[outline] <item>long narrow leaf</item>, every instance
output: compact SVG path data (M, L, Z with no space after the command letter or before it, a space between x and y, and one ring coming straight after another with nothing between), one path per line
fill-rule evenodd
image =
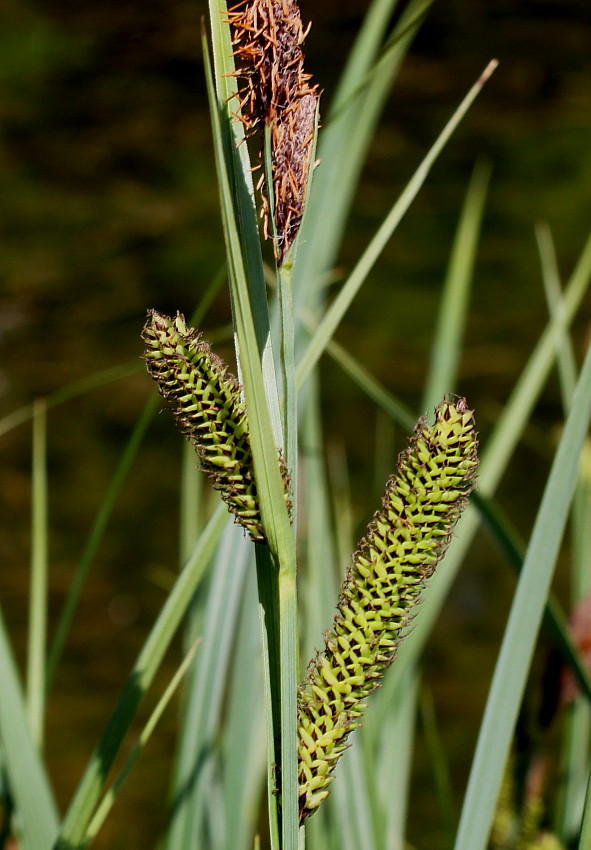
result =
M364 758L361 737L357 734L339 768L339 775L333 786L332 795L335 799L334 804L338 814L338 826L343 850L357 850L361 847L368 850L378 850L379 845L374 823L366 772L369 766Z
M430 0L411 0L377 58L396 0L374 0L368 11L343 73L319 140L318 157L321 164L316 173L302 227L302 236L294 271L294 290L298 306L304 305L315 314L322 296L321 285L325 276L334 265L355 191L374 131L394 78L430 4Z
M241 306L235 302L232 282L239 273L244 288L252 317L253 330L262 366L263 378L267 392L267 401L277 444L281 445L281 424L274 369L265 281L260 244L251 167L242 123L236 118L239 107L231 38L228 21L228 12L225 0L209 0L211 31L215 84L209 63L209 51L204 39L203 50L206 63L214 145L220 188L222 218L225 234L231 284L231 293L236 335L238 318L236 312ZM241 342L238 338L238 359L241 367Z
M14 660L2 617L0 612L0 679L2 690L0 701L0 738L3 754L3 763L8 775L10 791L14 801L15 810L18 815L24 850L49 850L59 830L59 819L52 793L40 756L32 740L27 721L27 713Z
M306 494L301 511L303 524L305 528L305 553L306 569L301 582L301 596L304 615L301 634L302 656L306 664L322 642L322 634L332 616L338 592L338 582L341 578L346 564L338 564L335 548L335 527L329 501L330 497L323 452L321 413L317 392L314 386L303 414L301 429L302 456L301 460L303 480Z
M587 850L591 845L591 775L590 773L588 780L586 796L584 808L584 814L580 836L578 846L578 850Z
M262 667L258 631L257 592L255 575L252 570L246 574L235 648L233 655L233 670L226 703L224 735L221 745L222 753L223 812L225 817L225 835L224 850L249 850L259 817L266 770L265 741L265 723L262 681Z
M71 802L54 850L76 850L83 845L83 839L94 810L102 793L107 775L144 694L151 683L161 661L188 607L213 553L228 518L225 504L220 503L209 522L185 567L176 582L136 661L132 672Z
M431 351L430 366L423 395L422 410L432 410L445 394L454 390L461 351L476 251L491 169L490 164L480 161L475 166L468 188L453 247L442 295L437 325Z
M246 570L252 566L252 545L245 540L241 527L234 525L228 525L216 556L210 585L205 604L205 616L203 622L203 641L191 675L191 683L184 708L185 720L180 745L180 757L176 773L168 843L169 849L199 846L206 843L210 817L212 776L218 757L215 743L218 732L237 616Z
M406 847L405 836L408 803L409 803L417 701L418 679L414 671L410 671L409 680L392 701L392 707L386 716L377 739L377 747L374 751L374 756L378 761L377 791L379 795L384 826L382 846L389 850L402 850Z
M224 140L233 134L230 128L232 119L225 100L220 107L221 94L216 94L209 64L206 62L219 181L228 256L230 264L231 290L234 309L234 317L251 438L261 513L271 549L277 553L279 539L289 520L284 498L284 488L277 461L274 433L271 423L257 338L265 329L261 325L258 335L255 326L253 301L260 313L265 312L267 297L258 289L251 299L251 280L244 260L243 245L247 238L242 238L237 226L238 215L235 206L235 194L247 191L244 174L235 160L238 155L232 147L229 158ZM216 8L217 16L221 15L225 6L222 2ZM222 87L222 94L226 94L226 88ZM207 45L203 50L207 57ZM269 326L267 317L266 332Z
M563 731L563 741L561 770L564 780L559 784L555 809L556 831L565 844L571 843L579 829L583 802L589 769L589 740L591 733L591 706L587 701L577 697L572 705L568 706ZM588 565L591 554L591 533L589 519L591 515L591 476L583 461L573 503L571 528L572 546L571 571L571 599L574 607L583 601L591 589L591 582ZM536 233L546 296L551 316L560 309L562 294L555 249L548 226L538 225ZM577 365L570 335L565 332L557 349L557 362L565 416L570 408L576 382Z
M130 363L120 365L95 373L58 390L46 397L45 402L47 410L55 406L87 393L92 390L112 383L138 373L144 367L135 359ZM15 411L0 419L0 437L19 425L32 419L34 414L34 405L30 404Z
M101 801L87 831L84 842L88 847L103 825L111 810L124 783L145 747L165 710L187 671L197 649L199 641L196 641L185 656L151 714L140 735L138 740L127 757L120 771Z
M562 299L562 289L559 276L556 254L551 234L548 226L539 224L536 228L536 236L540 258L543 282L550 315L555 314L560 308L560 303ZM561 381L561 388L565 410L571 402L576 383L576 362L572 345L569 335L565 333L557 346L558 353L557 364Z
M456 110L425 157L406 187L382 223L337 296L324 316L298 365L297 372L298 386L302 386L319 358L370 271L426 179L433 164L480 92L498 64L492 60Z
M35 404L33 427L32 517L31 534L32 543L29 618L29 633L27 679L27 700L30 729L37 746L41 749L43 738L45 704L47 603L48 539L47 484L47 426L46 407L43 400L38 400Z
M424 689L421 695L420 705L423 730L432 765L436 795L444 826L448 846L452 848L456 824L456 815L448 760L440 738L431 691Z
M486 846L517 716L556 560L576 482L580 452L591 419L591 347L589 347L574 397L571 411L559 445L537 517L497 663L484 715L463 808L454 850L480 850Z

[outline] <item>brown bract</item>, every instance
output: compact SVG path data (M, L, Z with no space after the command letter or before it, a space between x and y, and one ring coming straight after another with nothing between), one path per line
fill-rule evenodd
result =
M303 27L298 6L295 0L246 0L233 8L229 13L237 66L236 75L245 82L239 93L241 109L240 119L251 134L258 125L271 126L271 142L273 214L276 234L275 255L282 263L297 234L303 213L312 158L318 98L317 88L309 84L310 76L304 72L302 46L307 32ZM262 209L265 237L269 236L270 200L264 174L259 184L263 197Z

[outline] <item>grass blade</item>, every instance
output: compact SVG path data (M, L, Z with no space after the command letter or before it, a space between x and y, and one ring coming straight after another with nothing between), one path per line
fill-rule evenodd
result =
M47 422L45 402L40 399L34 403L32 483L31 571L29 613L29 629L27 675L27 701L29 725L33 739L40 750L42 746L45 710L47 603L48 560L47 458Z
M100 798L107 775L142 698L151 683L161 661L190 603L196 589L212 556L223 529L228 521L226 506L221 502L209 521L190 558L175 584L137 659L132 672L71 802L58 839L53 850L75 850L83 846L83 839L94 810Z
M550 315L554 314L559 310L562 297L562 290L558 270L555 250L549 227L540 224L536 228L536 236L541 264L543 282ZM571 343L568 334L564 334L557 347L558 352L557 361L565 411L571 402L576 383L576 363Z
M112 367L95 373L56 391L45 398L46 410L98 388L123 379L141 371L144 366L135 359L133 362ZM0 437L14 428L32 419L34 414L34 404L24 406L0 419Z
M567 619L556 597L550 592L544 614L544 621L565 664L569 666L576 678L579 686L588 701L591 705L591 676L580 651L573 641ZM520 575L525 557L525 549L515 531L496 505L477 492L473 494L473 502L478 508L486 528L491 532L493 540L511 567Z
M233 663L233 672L227 699L225 732L222 744L222 769L224 789L225 850L250 850L252 836L256 830L266 773L265 736L261 657L257 618L257 597L256 578L252 570L246 574Z
M416 423L416 417L408 407L393 396L354 356L335 340L331 340L327 347L327 351L335 362L339 364L345 373L384 411L398 424L411 433Z
M184 709L185 720L179 746L179 759L176 772L168 844L169 849L204 846L207 842L212 805L210 790L213 784L213 773L218 760L216 740L218 735L223 700L231 657L239 604L247 569L252 566L252 547L244 538L241 527L228 523L215 559L209 588L204 607L203 641L194 667Z
M206 506L204 502L204 477L202 471L197 467L194 446L188 441L184 441L181 471L181 490L179 512L179 549L181 566L187 560L197 541L202 528L203 518L206 514Z
M343 850L358 850L362 847L366 850L378 850L379 847L370 799L369 778L362 748L362 738L360 734L356 734L348 751L340 766L338 780L334 784L331 794L333 798L338 818L338 826Z
M578 850L587 850L591 845L591 775L590 773L588 781L581 832L578 845Z
M588 745L591 732L591 704L578 696L572 705L567 706L564 726L561 770L564 780L558 787L555 814L556 831L565 844L573 843L581 821L581 813L589 768ZM588 565L591 554L591 532L588 519L591 514L591 475L583 459L573 505L571 530L572 546L571 585L571 600L574 607L585 598L591 588ZM549 228L539 224L536 233L546 296L551 317L560 309L562 293L554 245ZM577 366L572 344L566 331L557 349L557 361L565 417L571 404L576 380ZM579 682L582 692L590 693Z
M239 104L226 0L209 0L213 60L215 71L215 85L210 62L208 46L203 38L203 53L205 61L216 161L218 172L222 216L231 286L232 307L234 312L234 329L237 336L239 319L236 312L241 306L235 302L233 282L238 274L248 302L257 347L260 357L275 440L278 445L282 443L280 412L276 386L264 273L261 252L251 167L242 123L236 118ZM241 367L241 341L238 336L237 356Z
M367 13L336 92L319 139L318 154L321 166L314 175L314 181L301 230L302 236L294 271L294 285L298 306L304 305L315 314L321 295L320 283L334 265L357 184L377 122L398 69L430 5L430 0L411 0L378 57L384 35L397 0L374 0Z
M404 190L381 225L332 304L323 317L302 358L297 367L297 386L303 386L365 279L425 181L432 166L451 136L497 66L495 59L487 67L456 110L427 154Z
M186 673L194 657L199 641L196 641L184 658L151 714L140 735L138 740L127 757L119 773L101 801L92 820L89 825L84 842L84 846L89 846L100 830L112 808L119 792L150 738L164 712Z
M18 815L24 850L49 850L59 830L59 818L48 780L38 752L32 740L27 721L27 713L14 660L2 617L0 613L0 681L2 685L2 693L0 701L0 740L2 744L3 758L15 811Z
M421 406L423 410L432 410L445 394L454 391L461 351L477 245L491 171L491 165L480 160L475 165L468 188L448 267L431 354L430 365Z
M367 765L367 769L376 773L374 782L376 835L379 846L387 850L402 850L406 847L405 834L407 810L409 800L415 725L417 713L418 677L415 670L408 670L408 679L399 687L395 687L391 676L385 677L383 685L375 694L363 728Z
M424 688L421 694L420 705L422 725L426 744L432 765L436 795L444 826L448 846L452 848L456 826L456 808L454 803L451 779L448 761L439 733L432 694L430 690Z
M262 332L268 339L269 327L261 265L259 277L263 288L256 290L252 299L249 287L252 283L245 264L242 246L244 241L236 225L239 216L234 207L236 194L241 195L248 191L243 173L238 173L240 164L235 162L234 148L228 158L224 140L232 136L231 126L237 122L230 119L227 102L221 98L227 93L227 88L217 75L222 90L216 94L210 68L207 62L208 79L216 153L228 256L230 264L231 288L241 370L252 438L255 472L260 493L261 512L271 548L277 552L277 529L290 524L283 496L283 486L277 461L274 434L269 413L259 353L258 338ZM255 328L253 302L258 307L259 323L259 335ZM219 17L225 9L225 4L218 4L215 11ZM275 505L268 497L270 493L275 497ZM227 64L221 70L228 74ZM265 321L260 321L261 314L265 314ZM207 56L207 45L203 46ZM278 406L276 388L275 399Z
M292 511L292 519L295 531L297 520L298 484L298 420L297 389L295 375L295 327L293 303L293 266L285 264L278 269L277 280L277 297L279 310L280 338L279 346L282 382L282 422L284 438L284 457L289 473L293 506Z
M566 520L576 484L579 457L591 416L591 346L588 351L573 400L572 408L559 445L537 517L497 663L477 744L454 850L483 850L487 844L497 798L520 704Z
M335 537L330 506L330 498L323 453L321 413L315 377L310 382L308 398L303 414L301 429L302 459L301 457L302 477L306 487L306 496L302 504L302 519L305 530L305 560L306 566L301 585L301 595L304 613L301 644L304 663L312 658L317 647L322 645L322 635L333 614L334 605L344 564L337 568L338 559L335 550Z

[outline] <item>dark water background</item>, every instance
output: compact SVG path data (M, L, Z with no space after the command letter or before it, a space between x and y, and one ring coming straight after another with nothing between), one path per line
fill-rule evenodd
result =
M2 415L97 370L135 359L141 354L139 336L146 308L190 312L224 259L200 53L200 18L207 10L200 0L71 2L3 0L0 9L0 398ZM533 230L536 221L548 221L555 235L561 271L566 279L591 227L591 8L586 0L437 0L403 67L372 148L339 266L344 277L461 97L494 55L501 65L439 160L428 181L346 317L338 336L391 390L416 409L426 369L438 295L465 188L476 157L487 156L493 167L459 386L475 409L484 440L547 320ZM61 805L65 805L139 648L164 599L163 587L175 568L180 442L164 415L153 425L96 561L50 701L47 752ZM53 410L49 426L52 617L58 611L90 525L127 436L152 387L141 374ZM426 659L457 792L460 798L514 580L483 537L477 544L447 606ZM30 428L24 425L1 439L0 603L23 658L29 550ZM163 821L174 732L174 710L157 732L96 847L150 848ZM372 510L375 412L343 375L328 363L324 366L327 440L347 449L359 522L364 523ZM552 379L500 491L500 500L523 535L529 532L555 444L561 413L557 383ZM357 0L302 4L304 20L313 19L307 63L328 100L367 3ZM410 836L421 847L443 847L427 759L419 743ZM207 319L206 331L229 321L229 301L221 294ZM579 358L589 330L590 298L574 326ZM566 601L565 561L556 584Z

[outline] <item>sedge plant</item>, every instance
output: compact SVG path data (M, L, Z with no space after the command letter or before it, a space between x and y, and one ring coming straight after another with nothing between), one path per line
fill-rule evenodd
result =
M47 557L46 425L53 406L127 372L99 376L4 419L0 433L33 417L34 505L30 645L25 699L8 637L0 618L0 780L5 803L0 848L14 841L25 850L78 850L100 842L101 826L174 690L185 676L167 827L158 845L166 850L251 848L267 844L274 850L404 847L421 652L481 519L519 579L485 710L463 805L456 816L432 703L428 713L434 772L445 810L446 846L458 850L503 850L587 847L591 820L588 717L591 683L581 652L549 587L574 497L576 596L584 597L588 536L589 474L580 463L591 416L591 353L577 370L568 335L591 278L591 240L564 288L557 278L549 233L539 230L540 254L550 309L549 322L491 434L479 450L475 413L461 395L454 395L475 254L490 172L479 162L470 181L447 273L420 416L407 409L333 334L423 184L434 162L494 69L491 62L446 124L331 302L326 301L326 280L334 267L372 133L397 70L428 9L429 0L412 0L397 17L394 0L373 0L328 109L305 65L306 27L296 0L244 0L230 9L223 0L211 0L203 45L224 235L237 368L226 364L200 329L221 277L206 290L194 320L150 308L142 335L146 368L187 443L183 475L182 566L64 815L58 812L42 753L47 694L100 539L157 405L152 398L137 424L89 536L53 641L46 651ZM388 455L382 500L358 545L344 520L325 466L319 362L326 353L385 416L410 435L396 462ZM533 757L525 789L516 788L512 741L541 622L547 623L564 666L573 672L562 759L568 767L553 812ZM492 499L555 360L559 360L566 420L528 547L523 545ZM184 625L187 653L120 771L109 781L116 757L174 636ZM202 489L205 477L221 497L215 505Z

